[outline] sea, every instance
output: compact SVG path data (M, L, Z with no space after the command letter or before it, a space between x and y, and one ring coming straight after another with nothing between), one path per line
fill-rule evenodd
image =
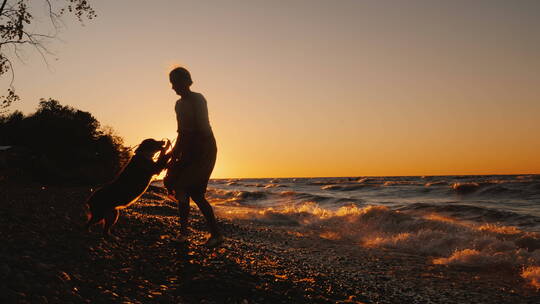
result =
M349 212L357 212L370 207L379 207L389 213L402 213L421 218L438 216L478 225L489 224L503 226L511 226L525 231L540 232L540 175L487 175L481 176L363 177L313 178L286 178L238 179L215 179L210 181L208 193L209 200L216 205L223 207L232 214L250 211L263 214L276 213L275 217L259 217L258 221L265 221L269 224L299 226L306 222L305 215L312 214L325 218Z
M343 246L361 246L369 248L388 248L427 256L433 264L455 265L476 267L507 266L533 272L533 276L540 278L540 175L479 175L475 176L419 176L375 177L371 176L320 178L270 178L212 179L208 186L207 197L219 217L241 222L265 226L271 229L283 229L301 236L308 236L339 243Z

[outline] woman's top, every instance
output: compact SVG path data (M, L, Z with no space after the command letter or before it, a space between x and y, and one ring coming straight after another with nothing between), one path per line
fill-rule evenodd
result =
M207 136L212 135L212 130L209 122L207 102L203 95L199 93L192 92L191 94L178 100L175 107L178 125L178 132L180 136L185 135L189 133L194 134L197 136Z
M213 134L209 121L208 113L207 102L203 95L199 93L191 92L191 93L177 101L175 108L177 118L179 139L178 138L177 148L179 150L182 160L187 160L196 155L201 153L206 145L205 143L209 140L214 141Z

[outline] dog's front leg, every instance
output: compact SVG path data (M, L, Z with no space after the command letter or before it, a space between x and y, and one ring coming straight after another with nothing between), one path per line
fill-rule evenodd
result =
M105 221L103 233L103 237L107 239L112 238L116 240L120 239L119 238L111 234L111 229L117 221L119 216L119 211L116 209L114 209L109 212L104 217Z

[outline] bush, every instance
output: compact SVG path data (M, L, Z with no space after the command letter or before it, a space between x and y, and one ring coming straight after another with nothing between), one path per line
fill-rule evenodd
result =
M42 99L36 112L27 116L18 111L8 115L0 116L0 145L8 145L25 149L31 151L31 156L27 156L22 160L17 160L9 166L13 168L21 168L33 178L46 183L89 183L94 184L106 182L114 177L123 165L130 157L128 149L124 147L122 138L114 134L112 128L100 128L100 123L88 112L81 111L71 107L61 105L58 101L51 99Z

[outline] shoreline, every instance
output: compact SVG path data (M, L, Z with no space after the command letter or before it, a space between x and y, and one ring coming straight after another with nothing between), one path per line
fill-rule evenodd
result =
M516 271L512 272L430 264L429 257L387 249L344 246L342 242L298 234L294 231L260 224L217 218L228 240L220 248L210 249L197 245L203 242L206 233L204 220L193 205L190 220L192 231L189 246L182 246L175 242L177 227L176 211L174 203L165 199L154 186L134 206L122 211L114 232L122 239L116 242L102 240L97 231L90 233L83 232L80 227L83 222L82 205L90 192L88 187L54 187L26 186L6 183L0 186L0 232L5 245L0 250L0 280L0 299L8 303L87 302L175 303L331 303L529 303L540 302L540 293L519 276Z

